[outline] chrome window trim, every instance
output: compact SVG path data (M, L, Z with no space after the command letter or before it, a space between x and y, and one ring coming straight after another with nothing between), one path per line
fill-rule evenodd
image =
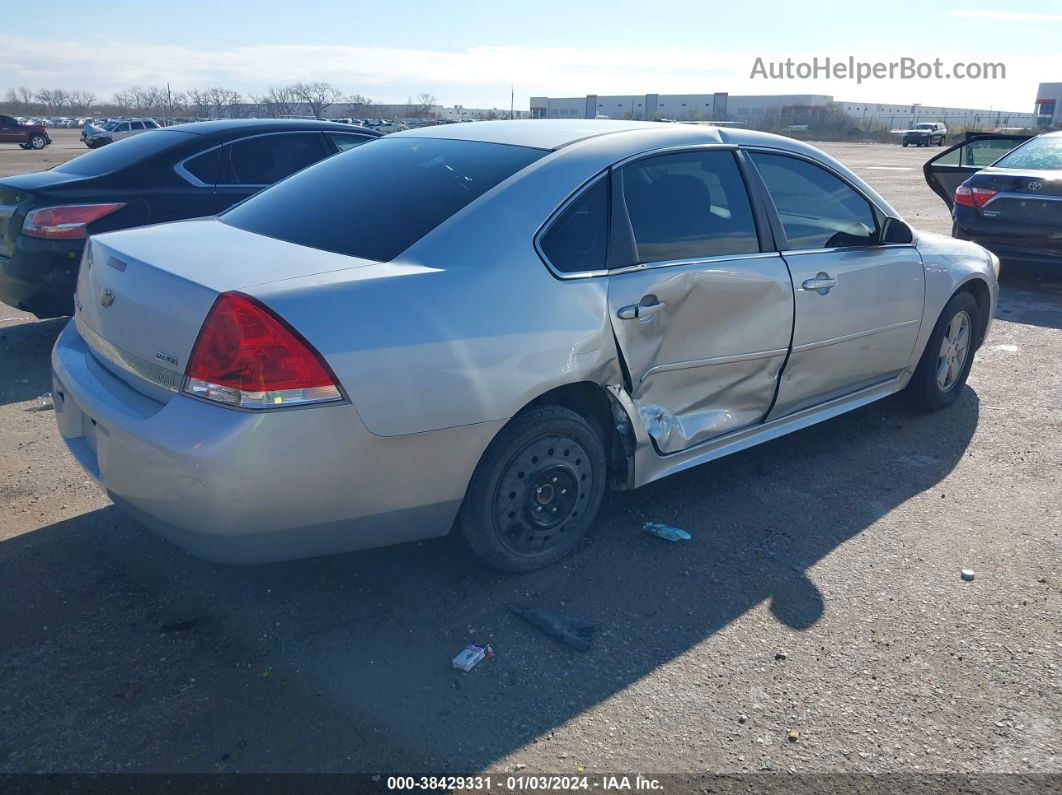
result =
M608 177L609 170L607 166L603 171L598 172L579 186L561 202L538 228L532 238L532 243L536 252L549 271L557 278L561 280L591 278L608 274L609 270L605 269L567 273L555 267L543 250L540 240L556 220L577 200L588 190L595 186L599 181ZM609 223L606 235L611 231Z
M185 164L190 160L226 146L253 139L270 136L299 134L318 135L329 132L334 132L346 135L352 135L366 138L367 143L378 136L362 135L355 131L337 130L288 130L284 131L272 131L250 135L221 142L186 157L174 165L174 171L181 177L195 187L219 188L262 188L274 183L252 184L236 184L224 183L206 184L187 171Z
M641 271L687 266L708 265L736 261L781 258L781 252L774 251L737 254L715 255L708 257L696 257L683 259L656 261L641 263L608 271L612 276Z
M819 254L852 252L862 250L871 251L875 251L888 248L915 248L915 244L913 243L888 243L841 247L831 247L811 249L798 249L784 250L778 253L785 257Z

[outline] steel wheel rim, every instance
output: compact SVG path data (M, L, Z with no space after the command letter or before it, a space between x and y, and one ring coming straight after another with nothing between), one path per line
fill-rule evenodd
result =
M542 554L567 542L586 509L594 483L589 454L580 443L568 436L550 436L534 440L521 449L506 465L495 492L493 516L500 541L513 552L519 554Z
M936 376L938 388L943 392L952 389L960 379L969 354L972 323L970 316L966 311L960 311L954 315L949 323L941 342L941 346L938 356Z

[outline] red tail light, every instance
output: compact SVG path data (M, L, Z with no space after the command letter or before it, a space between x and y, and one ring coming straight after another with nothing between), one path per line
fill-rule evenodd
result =
M125 203L108 203L104 204L86 204L48 207L29 211L23 223L22 233L34 237L56 239L83 239L87 237L86 226L92 222L125 206Z
M955 204L969 207L978 208L982 207L999 192L991 189L976 187L969 187L965 185L960 185L956 190L954 198Z
M186 372L184 391L197 397L234 406L261 409L342 400L335 377L317 352L288 324L257 301L239 293L229 292L221 294L209 312L191 353Z

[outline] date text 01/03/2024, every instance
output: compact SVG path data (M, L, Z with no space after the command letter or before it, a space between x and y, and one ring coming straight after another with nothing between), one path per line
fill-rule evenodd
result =
M504 783L504 791L567 791L595 789L605 791L657 791L661 789L661 781L641 776L604 776L594 779L584 775L571 776L561 775L532 775L509 776L504 779L495 779L490 776L392 776L387 779L387 789L397 791L439 790L494 791L494 785Z

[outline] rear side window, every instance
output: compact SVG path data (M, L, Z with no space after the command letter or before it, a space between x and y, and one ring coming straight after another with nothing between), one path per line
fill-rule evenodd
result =
M877 223L870 203L850 186L823 168L803 160L786 156L758 153L751 154L774 203L785 232L789 249L800 250L872 245L877 242Z
M639 261L644 263L754 253L759 252L759 243L747 192L732 151L702 151L661 155L638 161L622 169L623 195L637 246Z
M183 164L186 171L201 182L207 185L214 186L216 179L220 160L221 148L215 148L187 160Z
M1056 170L1062 169L1062 136L1045 136L1032 139L1018 148L1005 155L994 165L998 167L1015 169Z
M368 142L374 140L373 136L358 135L339 133L327 133L328 137L336 146L340 152L346 151Z
M53 170L81 176L95 176L110 173L142 161L165 150L192 140L195 136L189 133L172 130L159 130L155 136L133 136L119 140L102 148L91 150L62 164L55 166Z
M573 273L604 270L606 266L606 258L608 227L608 179L600 178L575 199L550 226L540 240L542 252L555 269L564 273Z
M232 143L226 147L218 180L218 185L270 185L321 159L327 154L318 133L294 133L256 136Z
M334 156L243 202L221 216L223 221L241 229L305 246L378 261L391 260L445 220L507 178L548 153L544 150L483 142L409 137L385 138Z

